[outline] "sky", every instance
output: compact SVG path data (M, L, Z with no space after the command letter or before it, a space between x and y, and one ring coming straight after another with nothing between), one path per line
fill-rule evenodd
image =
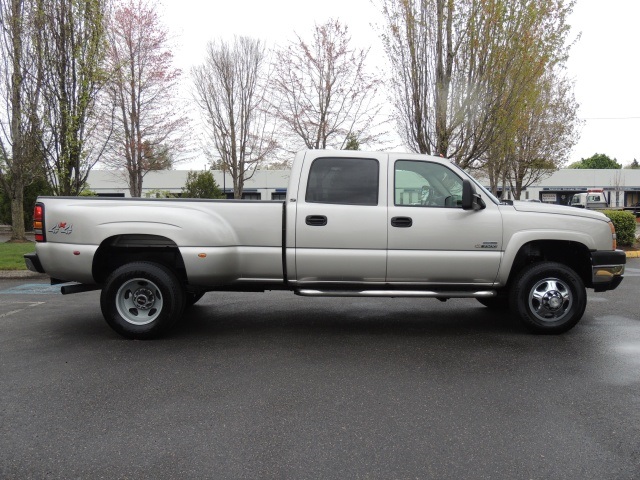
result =
M567 67L567 74L575 83L575 97L580 106L578 115L583 122L580 131L580 139L572 151L568 163L589 157L596 153L605 153L625 166L640 157L640 36L637 29L640 16L640 0L578 0L569 21L572 30L570 38L573 42ZM311 32L315 24L320 24L331 18L337 18L349 26L353 47L371 47L368 60L371 65L384 65L384 53L377 29L382 23L381 11L369 0L324 0L320 2L309 2L298 0L237 0L233 1L179 0L162 0L158 7L174 40L175 64L184 71L184 80L188 80L190 68L204 61L206 43L216 37L231 41L236 34L265 40L269 46L282 45L295 38L295 32L304 38ZM205 160L197 159L182 169L201 167ZM184 93L186 102L189 95Z

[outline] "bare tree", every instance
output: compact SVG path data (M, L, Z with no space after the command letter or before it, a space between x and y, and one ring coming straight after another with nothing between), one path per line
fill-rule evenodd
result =
M331 20L322 25L316 25L311 43L297 35L295 41L277 51L275 57L275 73L273 81L274 104L273 109L284 127L281 136L291 138L290 151L301 148L300 141L308 149L344 148L349 138L355 138L360 145L369 145L379 140L384 133L378 131L381 106L377 101L377 92L381 85L381 81L368 73L365 64L369 50L351 48L348 28L337 20Z
M170 49L168 30L163 26L153 3L142 0L128 0L116 9L110 23L109 34L108 65L112 74L107 88L111 103L115 108L115 127L113 139L113 148L103 164L119 169L124 169L131 196L141 197L144 176L150 171L169 169L181 148L179 139L184 135L185 117L175 103L177 85L181 72L172 66L173 55Z
M409 147L421 153L436 153L452 157L461 166L468 167L484 161L493 143L504 138L503 129L508 125L504 114L518 107L543 73L566 55L567 16L573 5L573 1L539 0L380 0L386 21L383 39L393 72L392 83L394 103L401 131Z
M272 125L265 109L266 61L265 47L261 41L239 36L232 45L220 40L208 43L205 63L194 68L192 74L195 90L195 98L207 127L208 135L218 156L223 170L232 176L235 198L242 198L244 182L252 177L257 167L267 159L275 150L277 146L274 138Z
M68 0L63 2L54 0L40 0L39 19L41 27L38 32L42 48L42 59L44 76L43 105L42 114L44 119L45 135L43 146L46 159L48 179L57 195L78 195L84 187L90 170L100 158L102 147L93 145L91 138L97 125L95 110L96 99L106 80L104 67L105 49L105 16L106 0Z
M615 195L615 208L620 207L621 199L620 200L621 192L624 198L624 187L625 183L624 178L622 175L622 170L616 170L611 180L611 184L613 187ZM623 200L623 206L625 206Z
M540 78L538 87L532 90L527 102L513 112L510 118L512 128L511 141L507 140L503 143L504 151L501 156L507 164L507 173L514 199L520 199L522 190L530 185L537 183L564 164L577 140L577 104L574 97L571 83L566 79L561 78L558 72L552 70Z
M455 3L451 0L381 0L381 7L387 23L382 37L392 70L390 81L392 89L392 97L399 129L406 143L411 149L420 153L448 155L452 135L464 120L463 111L451 112L453 98L463 99L468 96L475 97L475 92L466 92L467 88L478 88L478 84L472 81L472 71L468 72L469 82L458 82L463 91L451 93L452 85L458 76L463 79L464 74L457 74L461 62L456 62L456 56L467 36L468 28L463 14L455 15L457 7L461 12L470 11L472 0L465 0Z
M32 183L42 169L43 163L41 152L39 147L41 142L41 125L37 114L41 97L40 56L35 54L40 45L34 44L35 14L38 4L31 0L0 0L0 7L0 66L2 73L2 82L0 82L0 97L2 101L2 119L0 123L0 183L3 190L11 199L12 241L26 241L24 219L24 188Z

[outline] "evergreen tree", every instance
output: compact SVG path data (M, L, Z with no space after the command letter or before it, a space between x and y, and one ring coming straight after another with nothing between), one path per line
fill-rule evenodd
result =
M615 160L617 159L611 159L611 158L605 154L600 154L596 153L590 157L571 164L568 168L579 169L619 169L623 167Z
M344 146L344 150L353 150L355 151L360 150L360 143L356 135L352 132L348 134L345 147Z
M191 171L188 172L187 181L182 190L182 198L199 198L218 199L225 198L223 193L220 189L211 171L207 170L201 172Z

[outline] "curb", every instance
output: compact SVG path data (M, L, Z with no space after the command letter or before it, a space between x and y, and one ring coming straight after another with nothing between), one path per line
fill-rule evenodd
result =
M626 251L625 253L627 258L640 258L640 251Z
M0 270L0 279L11 279L30 278L47 279L50 277L46 274L43 274L26 270Z

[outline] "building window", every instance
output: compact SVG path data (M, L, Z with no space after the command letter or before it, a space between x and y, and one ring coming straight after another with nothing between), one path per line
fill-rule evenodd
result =
M97 195L95 196L109 198L107 197L120 198L125 197L125 194L123 193L107 193L109 192L101 193L100 192L95 194Z
M243 200L261 200L261 193L259 192L243 192L242 197Z
M378 204L379 164L377 160L371 159L345 158L336 158L327 157L315 159L311 166L305 200L309 203L319 203L374 206Z
M286 200L286 192L272 192L271 195L271 200L283 201Z

